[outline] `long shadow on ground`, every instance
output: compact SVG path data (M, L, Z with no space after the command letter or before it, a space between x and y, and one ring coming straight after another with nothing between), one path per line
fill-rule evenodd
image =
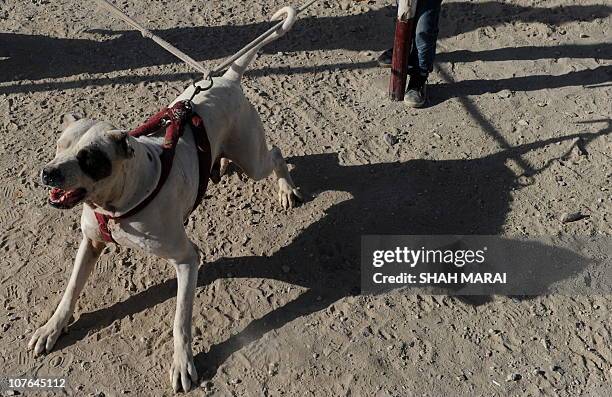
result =
M307 226L295 240L269 257L223 258L200 268L198 286L203 287L230 273L234 277L275 279L309 288L293 301L252 322L243 330L229 339L211 347L209 352L196 354L196 363L201 373L211 375L232 353L271 330L278 328L297 318L325 308L340 299L360 293L360 236L364 234L460 234L499 235L509 210L512 190L521 188L516 175L505 165L507 160L554 143L581 138L585 145L598 137L610 133L610 129L595 133L578 134L526 144L473 160L415 160L404 162L351 166L340 165L335 154L320 154L293 158L290 162L296 165L293 178L307 191L347 191L354 198L332 206L321 220ZM89 332L109 326L115 320L138 313L174 297L176 293L176 280L167 280L112 306L84 314L69 328L69 333L58 341L58 348L68 346L85 337ZM574 276L570 271L547 278L550 283ZM537 252L545 247L527 243L523 248ZM559 249L558 255L568 257L576 254ZM293 270L289 274L281 271L285 264ZM530 174L537 177L537 171Z
M0 57L7 58L0 61L0 82L66 77L86 73L104 73L174 63L178 61L151 41L143 38L138 32L120 30L116 31L97 31L106 35L120 35L104 41L86 39L71 39L13 33L0 33ZM343 49L377 51L389 47L392 41L394 7L388 7L357 14L325 17L311 16L302 18L297 22L290 35L264 48L268 53ZM486 26L497 26L518 21L527 22L540 22L555 26L574 21L591 21L595 19L608 17L612 11L612 7L605 5L577 5L553 7L524 7L500 2L490 1L477 3L467 2L443 3L440 27L440 38L450 37ZM184 27L154 31L161 37L173 43L200 61L227 57L270 26L267 21L244 25Z

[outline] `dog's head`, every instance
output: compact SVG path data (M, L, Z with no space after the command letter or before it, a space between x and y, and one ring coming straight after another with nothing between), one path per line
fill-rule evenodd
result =
M64 114L61 120L63 130L57 144L55 158L42 168L41 179L43 184L52 188L50 193L49 202L54 207L64 209L71 208L85 200L100 203L100 200L106 200L113 185L114 176L121 171L123 162L133 156L133 151L129 144L129 138L127 132L114 129L109 123L83 118L75 114Z

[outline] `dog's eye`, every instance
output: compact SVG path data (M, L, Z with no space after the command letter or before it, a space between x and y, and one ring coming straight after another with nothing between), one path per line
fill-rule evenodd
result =
M97 148L86 148L80 150L76 156L79 166L84 173L96 181L109 176L112 172L112 163L104 152Z

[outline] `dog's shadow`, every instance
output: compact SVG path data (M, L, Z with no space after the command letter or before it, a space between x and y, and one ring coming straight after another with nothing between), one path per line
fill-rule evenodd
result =
M250 256L221 259L202 266L199 272L198 287L205 287L217 279L227 277L229 269L234 278L265 278L278 280L308 288L298 298L251 322L243 331L195 356L198 371L206 377L213 376L221 364L232 354L247 344L301 316L322 310L340 299L360 293L360 236L366 234L416 234L420 235L465 234L493 235L501 233L509 209L512 190L521 188L518 178L505 164L508 159L551 144L579 138L586 143L611 131L606 130L596 133L578 134L531 143L473 160L423 160L350 166L340 165L335 154L320 154L292 158L294 179L308 192L333 190L350 192L353 198L330 207L322 219L309 225L292 242L269 257ZM115 320L138 313L174 297L176 293L176 283L173 278L108 307L83 315L69 328L69 333L58 341L59 349L85 337L89 332L109 326ZM545 279L550 283L575 276L581 269L569 267ZM524 254L531 251L536 255L551 249L535 243L525 243L521 248ZM489 297L472 297L464 301L476 305L487 302ZM556 248L558 257L576 256L572 252ZM283 272L284 265L290 265L291 273Z

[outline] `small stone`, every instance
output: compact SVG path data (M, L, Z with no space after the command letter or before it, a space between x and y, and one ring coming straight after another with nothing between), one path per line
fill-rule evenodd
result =
M4 394L6 396L17 396L21 394L19 392L15 390L9 390L11 389L7 390Z
M350 1L341 1L340 3L340 7L341 9L346 11L347 10L350 8Z
M201 383L201 387L206 391L211 391L214 385L212 381L206 381Z
M519 125L524 126L528 126L529 124L530 123L526 120L522 119L521 118L518 122Z
M270 363L268 366L268 373L270 376L274 376L278 374L278 363Z
M518 381L522 379L522 377L520 374L516 373L511 373L513 374L509 374L506 378L506 381L509 382L514 381Z
M388 133L385 133L383 137L383 138L388 145L392 146L398 143L398 138L395 136Z
M525 186L532 185L535 181L535 179L533 177L524 175L522 175L518 177L517 181L521 186Z
M456 376L456 380L462 382L467 381L468 378L467 377L465 374L461 374L461 375Z
M571 213L566 213L562 214L561 218L561 222L566 223L574 222L588 217L588 215L585 215L580 212L573 212Z
M6 323L2 325L2 329L4 333L5 332L9 330L11 326L9 323Z
M582 38L589 38L590 36L584 33L581 33L579 37Z
M498 96L502 98L510 98L512 96L512 92L510 90L506 89L499 91Z

